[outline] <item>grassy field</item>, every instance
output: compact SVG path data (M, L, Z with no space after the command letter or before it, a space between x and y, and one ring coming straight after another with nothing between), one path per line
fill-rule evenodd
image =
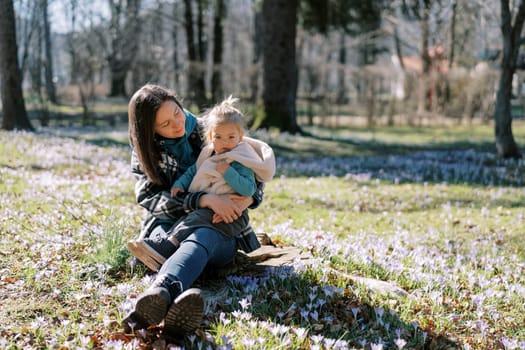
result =
M291 268L269 270L264 276L232 275L224 280L198 281L202 284L226 286L227 294L207 310L205 322L195 335L185 339L184 348L213 349L525 349L525 161L499 160L493 153L493 132L490 126L444 128L385 128L309 129L313 138L262 132L254 135L269 142L277 152L278 174L266 187L264 204L249 213L257 232L267 232L276 243L296 246L314 255L313 266L298 263ZM33 133L0 132L0 349L152 349L177 348L163 337L161 326L124 335L118 325L138 293L154 278L143 269L130 264L125 242L136 235L144 212L135 204L125 129L108 132L96 130L56 128ZM382 280L399 286L407 292L406 296L374 294L364 286L340 277L349 274ZM523 148L525 144L525 124L514 123L515 139Z

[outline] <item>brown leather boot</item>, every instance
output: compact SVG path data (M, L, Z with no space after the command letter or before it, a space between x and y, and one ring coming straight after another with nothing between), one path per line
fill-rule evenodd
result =
M134 329L144 329L150 326L159 324L164 318L173 300L182 293L182 284L178 281L174 281L166 275L162 275L157 277L151 286L138 297L134 310L129 313L123 320L121 324L124 329L128 333Z
M185 291L176 298L171 305L165 317L164 326L164 332L169 336L175 337L182 336L193 333L200 325L203 319L204 313L204 301L200 289L192 288Z

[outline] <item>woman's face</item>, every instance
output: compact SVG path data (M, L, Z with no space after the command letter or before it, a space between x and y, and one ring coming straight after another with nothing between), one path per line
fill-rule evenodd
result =
M179 138L185 135L185 123L186 117L184 111L174 102L169 100L162 103L156 114L154 127L156 133L163 137L168 138Z

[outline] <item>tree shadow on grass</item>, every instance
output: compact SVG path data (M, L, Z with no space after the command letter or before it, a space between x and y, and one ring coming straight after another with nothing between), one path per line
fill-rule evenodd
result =
M522 197L498 198L487 201L486 198L477 198L475 197L469 198L458 196L444 196L435 198L429 203L424 203L414 202L409 205L403 206L399 205L398 199L393 193L391 198L383 196L380 201L372 201L368 198L350 203L346 201L337 202L333 201L327 201L321 198L308 198L307 200L310 207L317 208L323 208L329 210L333 209L339 212L343 212L353 205L359 213L363 213L379 215L394 208L396 212L403 213L413 213L426 212L447 206L453 203L457 207L476 209L480 209L485 208L490 209L505 208L509 209L516 208L522 208L524 204Z
M329 276L323 284L312 271L296 271L290 266L262 269L244 268L233 275L222 277L220 273L210 272L197 281L196 286L202 288L207 301L207 309L204 322L193 337L182 339L163 334L162 326L151 327L146 331L136 329L134 337L145 346L174 343L189 348L198 348L197 343L209 348L236 348L236 344L243 344L243 348L257 348L261 339L268 344L259 344L262 349L277 343L288 348L307 349L317 346L321 349L342 349L357 348L372 349L374 345L382 344L382 349L460 349L459 343L443 334L436 333L432 325L422 327L416 322L408 322L400 318L394 310L373 304L356 295L354 284ZM214 329L223 327L235 329L234 333L229 337L222 331L216 335ZM126 340L131 342L133 338L127 335Z
M426 143L416 143L408 141L408 136L418 132L417 129L408 131L397 131L389 129L387 133L396 135L394 142L386 142L379 139L369 139L341 137L331 137L318 135L311 133L304 133L305 140L310 140L311 147L305 147L297 149L292 145L278 144L274 145L275 152L283 155L294 156L322 156L332 152L342 155L374 155L397 154L408 154L416 152L429 151L464 150L475 149L481 152L496 152L494 142L480 141L458 141L454 140L446 141L442 141L430 140ZM326 147L319 147L320 143L328 146L332 145L333 149L326 149Z
M315 345L319 345L323 348L345 349L350 348L369 348L374 344L382 344L384 349L397 349L396 341L400 344L405 343L405 348L436 349L454 349L459 348L457 343L443 334L436 333L431 326L421 328L415 323L409 323L401 319L393 310L375 305L359 297L354 293L355 285L349 281L341 280L336 274L322 277L311 271L295 271L290 265L260 270L254 270L248 267L233 276L229 276L227 284L216 279L207 278L204 283L213 300L214 306L207 316L211 324L224 322L225 317L236 323L240 314L249 317L249 321L267 332L262 335L270 343L282 344L292 334L294 348L310 348ZM246 329L246 337L250 338L250 330ZM325 278L326 282L321 283L319 278ZM239 323L238 328L247 328ZM220 296L212 298L214 292Z
M385 349L459 349L456 341L435 331L432 324L421 326L417 323L401 319L393 309L372 302L371 294L381 294L379 300L389 300L398 303L408 302L408 294L398 287L386 281L356 278L334 270L320 270L308 268L302 264L294 265L292 261L312 262L312 255L292 247L276 247L262 239L263 249L248 255L238 254L234 263L218 270L207 269L194 285L201 288L207 302L205 322L196 332L197 338L178 339L178 344L192 348L196 348L196 341L209 348L237 348L241 343L243 348L257 348L260 341L265 342L259 347L267 348L274 344L288 348L308 349L317 346L321 349L373 348L374 344ZM144 342L158 341L159 337L169 344L170 336L162 334L162 326L149 329L148 338L139 332ZM426 317L421 317L421 323L426 322Z
M114 128L92 126L52 127L44 129L40 132L58 137L69 138L78 141L82 141L89 144L104 148L109 147L114 147L118 148L129 147L128 135L127 134L127 128L121 125L121 126Z
M472 142L466 141L434 142L426 144L413 144L403 142L403 136L411 131L405 130L399 134L399 142L383 142L379 140L362 140L346 138L334 138L311 135L307 137L281 134L277 137L270 137L266 140L272 147L277 157L277 176L300 177L333 176L375 179L400 183L439 183L504 186L524 186L525 162L518 160L507 160L499 158L495 153L493 142ZM109 129L80 129L61 131L64 137L71 137L101 147L130 148L124 128L114 132Z
M418 152L395 152L391 149L379 154L370 154L350 156L343 156L324 148L324 155L318 156L305 156L301 157L277 154L277 164L278 176L283 175L289 177L305 177L330 176L354 178L359 181L381 180L396 183L438 183L461 184L488 186L521 186L525 184L525 163L521 160L508 160L497 157L494 153L481 151L473 148L465 149L448 149L444 150L419 148L411 148Z

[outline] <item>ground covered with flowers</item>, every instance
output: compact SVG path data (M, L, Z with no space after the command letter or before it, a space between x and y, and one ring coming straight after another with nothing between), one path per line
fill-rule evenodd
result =
M259 273L239 272L221 279L208 276L197 283L218 294L208 306L204 323L194 335L177 342L164 336L161 326L125 334L119 324L136 297L155 277L139 266L132 266L124 243L137 233L143 213L134 200L125 130L115 133L80 130L44 130L37 133L0 132L0 349L162 349L166 348L209 349L525 349L525 160L500 160L486 147L490 140L433 144L428 140L407 138L405 145L385 127L368 139L369 130L354 131L353 137L317 138L261 133L254 135L271 143L277 154L278 176L266 186L264 203L250 214L255 231L265 232L278 244L293 245L313 255L308 264L299 261L291 266L271 268ZM406 295L378 294L344 276L356 275L394 283L406 291ZM514 130L518 143L525 144L525 127L521 125Z

